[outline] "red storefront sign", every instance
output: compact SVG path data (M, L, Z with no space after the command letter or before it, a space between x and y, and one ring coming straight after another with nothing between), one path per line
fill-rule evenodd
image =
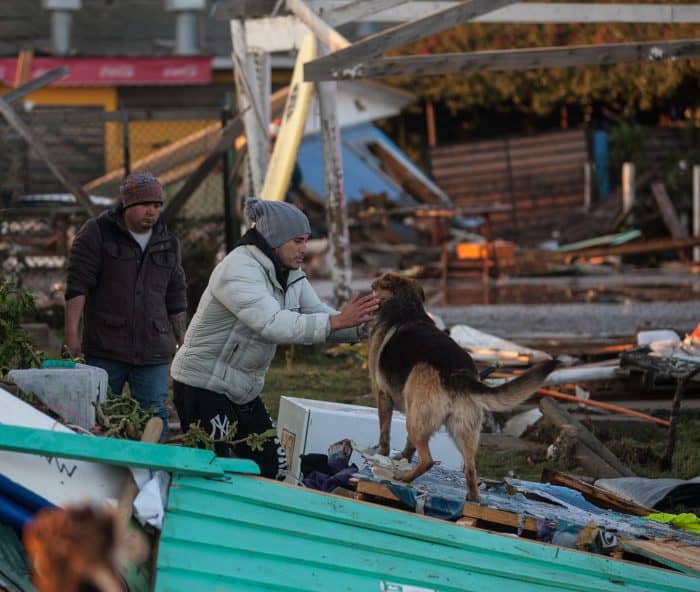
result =
M32 60L29 81L57 67L66 66L70 68L69 74L50 85L55 87L154 85L164 86L177 85L202 85L211 82L212 57L190 57L149 58L145 57L127 58L98 58L94 57L56 58L37 57ZM0 58L0 82L8 86L14 86L17 58Z

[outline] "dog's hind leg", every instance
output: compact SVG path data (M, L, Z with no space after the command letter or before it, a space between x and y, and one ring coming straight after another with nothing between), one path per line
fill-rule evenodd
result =
M412 425L417 422L411 422L407 419L406 424L409 439L414 443L418 452L418 461L412 470L404 472L399 478L403 481L409 482L422 475L435 464L428 445L432 431L425 430L420 426ZM409 446L408 441L405 445Z
M449 416L446 422L446 426L462 455L464 464L464 472L467 485L467 499L477 502L480 500L476 467L476 455L478 450L481 427L482 413L470 405L457 411Z
M430 469L434 463L429 447L429 440L433 433L438 430L443 423L445 415L444 403L446 399L441 389L439 375L434 369L426 366L417 366L411 373L404 387L404 393L406 409L406 424L408 437L404 453L410 452L409 461L412 456L414 446L418 456L417 464L414 468L401 474L400 479L404 481L410 482Z

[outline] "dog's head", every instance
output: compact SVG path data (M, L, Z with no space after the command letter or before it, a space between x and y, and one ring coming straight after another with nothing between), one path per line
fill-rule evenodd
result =
M418 298L422 304L425 302L425 295L422 287L416 280L391 272L386 272L373 281L372 286L372 290L375 296L382 302L394 298L400 298L405 299Z

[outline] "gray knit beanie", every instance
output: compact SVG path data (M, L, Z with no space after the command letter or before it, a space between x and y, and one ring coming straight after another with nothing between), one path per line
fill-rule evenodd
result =
M273 201L265 200L255 197L245 199L244 212L247 218L255 223L255 228L265 238L272 248L276 248L290 240L303 235L311 234L310 224L306 215L294 205L281 201Z

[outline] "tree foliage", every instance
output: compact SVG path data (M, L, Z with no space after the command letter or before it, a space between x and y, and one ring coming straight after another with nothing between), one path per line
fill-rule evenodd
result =
M442 102L453 112L478 108L494 110L519 110L527 114L546 115L559 106L568 104L586 106L602 103L623 116L653 109L674 96L685 82L696 81L684 88L693 88L696 95L683 97L693 104L698 95L698 80L700 76L700 63L696 60L540 69L522 71L460 73L431 77L401 77L395 81L423 97ZM680 39L700 38L700 25L686 24L637 24L617 23L595 24L505 24L473 23L462 25L422 40L395 52L402 55L410 55L599 44Z

